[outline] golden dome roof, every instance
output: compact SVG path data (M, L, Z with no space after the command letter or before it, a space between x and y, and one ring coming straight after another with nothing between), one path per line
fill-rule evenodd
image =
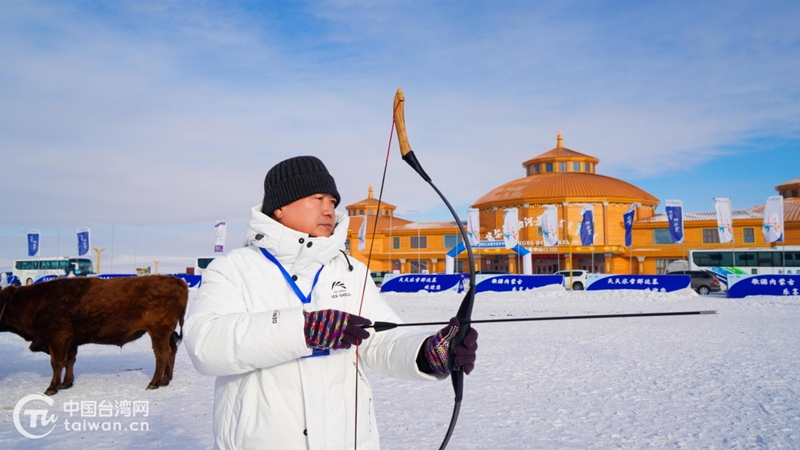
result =
M655 206L659 204L659 200L645 191L627 182L611 177L589 173L565 172L528 176L503 184L484 195L475 202L471 207L480 208L526 203L590 202L604 201L630 203L637 202L642 204Z
M597 202L604 201L624 203L638 203L655 207L659 204L659 200L647 192L627 182L614 178L596 174L594 169L599 159L562 147L562 134L559 131L557 147L524 162L528 176L508 182L490 191L477 200L472 206L476 208L484 208L496 206L508 206L518 204L532 204L573 202ZM585 165L569 163L587 163L589 170L579 171ZM566 164L549 164L556 162Z

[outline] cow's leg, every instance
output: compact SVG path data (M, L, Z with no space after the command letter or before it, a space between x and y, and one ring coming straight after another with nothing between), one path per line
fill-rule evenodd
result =
M178 343L178 337L177 333L173 332L170 336L169 342L170 344L170 355L168 361L168 363L161 381L161 386L167 386L173 378L173 375L175 360L178 348L177 341Z
M68 358L66 364L66 368L64 380L59 388L63 389L67 389L73 386L74 378L74 374L73 370L76 359L78 348L77 346L72 346L68 353Z
M146 389L156 389L161 386L168 384L163 382L164 375L170 360L170 356L172 352L170 346L170 338L172 331L171 329L150 329L148 332L151 338L152 345L156 360L155 371L152 380Z
M60 343L50 345L51 366L53 371L53 377L49 387L44 393L49 396L56 394L61 384L61 375L62 369L66 366L68 357L68 345Z

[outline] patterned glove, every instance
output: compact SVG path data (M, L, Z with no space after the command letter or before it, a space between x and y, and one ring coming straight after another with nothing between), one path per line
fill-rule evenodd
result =
M360 344L362 340L369 337L370 333L360 326L372 324L370 320L362 317L337 310L329 309L319 311L305 312L305 335L306 343L309 348L328 349L350 348L351 346Z
M459 329L460 323L456 317L450 319L449 326L447 326L431 337L427 338L422 348L426 361L433 372L441 374L447 374L451 372L449 358L450 342L455 336ZM465 373L468 374L474 369L476 358L477 343L478 333L475 329L471 328L460 345L455 348L454 354L455 356L454 367L462 367ZM424 372L428 372L425 367L420 367Z

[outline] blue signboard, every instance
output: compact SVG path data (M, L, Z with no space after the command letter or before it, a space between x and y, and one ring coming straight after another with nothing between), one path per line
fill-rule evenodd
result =
M729 275L730 284L728 290L728 297L733 298L743 298L750 295L791 296L800 296L800 275Z
M431 292L438 292L454 290L458 292L462 292L468 284L468 277L463 274L411 274L399 275L387 274L385 277L381 287L381 292L393 292L414 293L422 291Z
M495 275L476 282L476 293L491 291L496 292L525 291L551 285L561 286L564 277L560 275Z
M691 279L689 275L622 275L606 274L589 275L589 283L586 290L640 290L662 292L672 292L690 287Z
M58 275L46 275L37 279L34 283L35 284L50 281L59 277Z
M97 275L97 278L102 279L125 278L128 277L134 277L137 275L133 274L100 274L102 275Z

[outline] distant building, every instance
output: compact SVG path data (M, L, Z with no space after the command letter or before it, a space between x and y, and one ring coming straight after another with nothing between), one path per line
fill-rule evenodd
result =
M667 215L654 213L660 201L649 193L623 180L597 174L598 158L563 147L563 137L559 132L556 147L522 163L526 175L491 190L474 202L472 207L479 209L481 240L501 240L504 210L517 207L520 224L520 244L532 252L532 273L543 274L573 268L598 273L663 273L670 261L685 259L690 249L727 247L731 244L719 244L715 212L684 213L685 244L670 244ZM345 207L350 217L348 252L365 264L372 245L371 270L404 273L440 273L445 271L445 255L462 241L455 221L419 223L395 216L395 206L383 201L379 207L371 186L367 198ZM764 204L733 212L735 247L767 248L761 230ZM800 177L775 187L784 198L786 245L800 245ZM497 247L474 249L477 270L504 270L513 273L522 273L516 252ZM557 207L559 223L559 244L545 248L538 219L548 205ZM586 247L579 245L580 211L585 204L593 204L595 228L594 245ZM625 246L625 230L622 215L636 204L631 248ZM365 218L367 239L365 251L358 251L358 231ZM467 272L466 253L462 252L455 260L455 272Z
M663 273L670 261L687 259L689 250L700 249L743 249L779 247L783 245L800 245L800 184L800 177L775 187L784 198L784 243L765 243L762 227L765 204L759 205L744 209L732 211L734 243L720 243L715 211L694 213L690 212L684 213L684 237L685 245L670 243L667 219L665 214L658 214L649 218L635 222L633 229L633 254L643 267L641 273Z

